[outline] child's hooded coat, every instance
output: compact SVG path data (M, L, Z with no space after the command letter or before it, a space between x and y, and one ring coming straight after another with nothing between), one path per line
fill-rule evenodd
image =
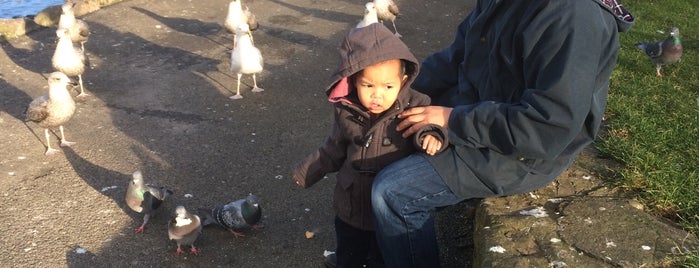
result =
M428 133L441 139L443 143L442 149L447 147L446 131L435 126L423 130L410 139L403 138L395 128L400 121L395 117L401 112L411 107L430 105L429 97L411 89L409 85L417 74L419 66L417 60L404 43L382 24L375 23L366 27L354 29L347 35L340 45L340 66L331 78L331 82L326 89L330 101L335 104L335 121L330 135L320 147L295 167L292 174L293 178L306 188L311 186L320 180L328 173L337 172L337 181L334 193L334 207L339 218L357 228L365 230L374 230L370 193L374 176L387 165L416 151L422 136ZM403 59L406 63L406 73L409 77L403 86L394 105L380 116L372 120L369 113L361 105L349 77L371 65L391 59Z

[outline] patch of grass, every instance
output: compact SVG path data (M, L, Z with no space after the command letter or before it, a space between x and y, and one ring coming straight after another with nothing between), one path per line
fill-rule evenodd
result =
M699 132L699 75L697 69L699 62L696 26L699 22L695 15L699 11L694 0L623 0L624 4L636 18L636 23L628 33L620 34L621 48L616 69L612 74L606 118L607 130L596 142L597 148L604 154L622 162L625 166L619 173L621 178L616 185L640 198L657 214L677 221L695 235L699 234ZM662 67L663 78L656 77L654 66L643 52L634 45L641 41L656 41L666 37L671 26L678 26L683 47L683 56L681 62ZM699 268L699 253L694 253L677 265Z

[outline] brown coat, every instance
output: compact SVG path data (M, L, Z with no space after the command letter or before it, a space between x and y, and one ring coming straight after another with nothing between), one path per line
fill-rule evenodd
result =
M374 230L373 218L371 210L371 186L375 175L387 165L416 151L420 147L415 143L428 133L442 139L446 148L446 131L435 126L423 130L410 140L404 138L395 130L399 121L396 117L399 113L411 107L430 105L430 99L425 95L413 90L408 86L419 70L417 61L405 44L381 24L373 24L366 27L354 30L342 41L340 49L341 63L326 91L335 107L335 121L330 135L320 147L295 166L291 176L306 189L320 180L328 173L337 172L337 179L334 194L334 207L338 217L354 227L365 230ZM353 86L348 81L348 77L366 67L390 59L404 59L407 63L406 70L410 80L404 84L394 105L380 116L372 120L367 111L360 104Z

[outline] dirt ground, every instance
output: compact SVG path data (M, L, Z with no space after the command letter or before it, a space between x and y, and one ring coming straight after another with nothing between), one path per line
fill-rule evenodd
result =
M289 168L316 147L327 136L332 116L322 90L336 62L336 46L343 34L360 20L364 1L324 1L320 0L252 1L248 3L262 25L254 34L255 42L265 58L265 71L256 77L264 92L250 93L251 78L243 75L241 89L244 100L230 100L236 79L228 70L232 37L222 27L228 1L200 0L129 0L102 9L83 17L90 24L92 36L85 46L92 66L82 75L89 97L77 99L77 112L65 126L67 139L78 143L54 156L44 156L45 144L43 129L32 123L24 124L24 110L32 99L47 92L47 73L53 72L50 59L55 47L55 28L46 28L2 44L0 59L0 214L3 233L0 237L0 267L320 267L324 250L334 249L331 200L333 175L307 191L299 188L289 180ZM241 197L253 192L262 199L265 229L251 232L244 238L235 238L222 229L207 228L196 244L203 254L174 256L175 243L167 239L166 224L176 205L192 208L221 204ZM400 0L403 15L395 24L419 60L452 42L455 27L471 8L472 2ZM444 267L468 267L471 242L470 205L464 204L439 211L437 219ZM130 175L136 169L142 170L147 181L170 188L176 193L140 235L133 232L143 218L125 206L123 198ZM305 239L306 230L317 234L313 239ZM52 146L58 145L55 134L51 139Z

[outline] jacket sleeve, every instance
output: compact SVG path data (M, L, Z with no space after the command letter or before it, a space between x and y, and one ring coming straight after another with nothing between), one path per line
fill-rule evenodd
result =
M611 16L605 17L601 15L602 10L597 5L587 4L592 1L575 1L575 7L563 5L572 1L552 1L546 7L522 32L522 46L518 48L522 61L522 76L526 84L518 103L506 103L490 101L454 107L448 123L451 143L476 148L487 148L505 154L515 154L525 158L554 159L572 142L586 124L592 105L605 105L606 95L595 95L598 79L607 79L600 76L600 72L608 66L615 64L618 43L615 42L616 27Z
M413 136L413 140L415 148L418 148L419 151L424 151L420 148L422 148L422 142L426 135L430 135L434 136L442 142L442 147L436 152L438 153L442 152L448 147L449 143L448 136L448 132L446 129L434 124L429 125L424 127L419 130Z
M309 155L303 160L294 166L292 170L292 178L299 183L302 187L306 188L310 187L322 179L326 174L338 171L342 165L346 157L346 150L347 142L343 137L337 122L339 115L337 111L335 114L335 122L332 128L331 133L320 147L315 151Z

